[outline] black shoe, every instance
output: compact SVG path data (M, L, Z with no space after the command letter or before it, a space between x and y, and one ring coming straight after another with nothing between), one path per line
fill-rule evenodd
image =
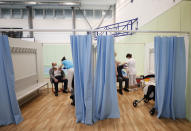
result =
M75 97L72 95L71 94L70 99L73 99Z
M124 91L129 92L129 89L125 88L124 87Z
M119 94L123 95L123 94L122 90L118 90Z
M58 93L55 93L55 96L58 96Z
M75 106L75 103L73 102L70 104L73 106Z
M63 93L69 93L65 90L63 90Z

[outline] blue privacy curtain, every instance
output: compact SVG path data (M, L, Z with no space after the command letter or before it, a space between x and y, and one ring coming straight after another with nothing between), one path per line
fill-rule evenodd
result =
M186 77L186 66L185 49L184 38L182 37L155 37L155 61L156 83L156 91L155 102L155 106L158 112L158 117L163 117L175 119L176 118L185 118L185 99Z
M97 43L97 60L95 78L94 85L93 110L94 108L93 115L93 119L95 123L98 120L102 120L106 118L119 118L120 116L120 114L118 106L118 102L116 86L116 78L115 69L114 50L114 43L113 36L98 36Z
M23 119L21 115L21 114L16 97L14 87L14 73L13 66L10 49L9 45L8 38L7 36L0 36L0 75L0 125L5 125L13 123L19 124Z
M90 35L78 36L73 35L72 37L71 35L71 42L72 52L74 67L74 72L75 96L75 100L76 116L77 122L80 122L86 124L92 124L92 94L93 87L92 76L93 76L92 71L92 44L91 37Z

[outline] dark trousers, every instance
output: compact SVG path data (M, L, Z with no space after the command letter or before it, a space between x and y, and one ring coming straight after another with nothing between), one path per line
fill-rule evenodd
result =
M73 90L72 90L70 98L72 99L73 103L75 103L75 99L74 88L74 75L72 81L72 86Z
M122 82L125 81L125 88L128 89L129 79L127 78L118 76L117 78L117 82L119 82L119 90L122 90Z
M55 78L59 81L57 82L53 81L55 89L55 93L58 93L58 83L60 82L64 82L64 90L66 91L67 90L68 80L66 79L64 79L60 76L56 76Z

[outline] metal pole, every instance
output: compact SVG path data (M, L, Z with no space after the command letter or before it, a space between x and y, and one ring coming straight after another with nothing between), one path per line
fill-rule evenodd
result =
M96 28L99 28L102 24L108 13L112 6L110 6L107 11L106 11L104 16L102 18L100 22Z
M92 27L87 18L84 14L82 10L78 7L79 11L81 11L81 12L83 16L83 17L89 26L91 30L92 28Z
M28 11L28 21L29 29L33 29L33 10L31 6L29 6L27 7ZM30 31L29 34L30 38L33 38L34 36L33 31Z
M113 22L115 25L116 21L116 3L113 7Z
M116 21L116 3L113 7L113 22L115 25ZM114 36L114 43L116 43L116 40Z
M76 33L75 28L76 30L76 22L75 9L74 7L70 7L72 8L72 25L73 31L73 35L77 34Z
M170 33L185 34L190 34L190 32L182 31L162 31L146 30L133 30L129 31L125 30L97 30L81 29L0 29L0 32L5 31L13 31L17 32L15 31L31 32L122 32L137 33Z

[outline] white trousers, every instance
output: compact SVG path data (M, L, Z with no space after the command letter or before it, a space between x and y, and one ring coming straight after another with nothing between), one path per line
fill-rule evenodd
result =
M133 75L129 74L129 86L135 86L137 83L136 79L136 75Z
M68 83L68 87L69 91L72 91L72 81L74 73L74 68L70 68L69 70L68 68L67 75Z

